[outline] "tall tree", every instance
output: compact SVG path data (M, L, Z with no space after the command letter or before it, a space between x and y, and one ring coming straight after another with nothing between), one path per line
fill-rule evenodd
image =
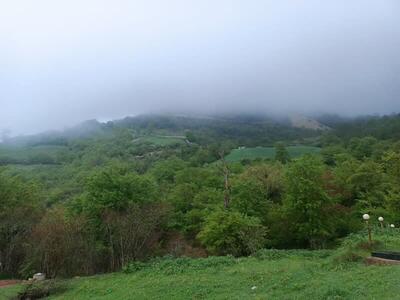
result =
M227 163L225 159L224 151L221 151L220 154L221 161L221 165L220 169L222 174L223 174L224 180L224 207L227 208L229 207L230 203L231 186L230 183L230 170Z
M22 181L19 177L11 176L6 176L0 169L0 261L0 273L11 275L16 275L19 270L20 265L24 258L25 253L24 248L26 241L30 235L34 225L40 218L42 209L39 204L40 196L39 190L37 186Z
M314 248L322 246L327 238L329 238L332 230L331 225L332 215L330 217L328 208L332 201L324 189L322 176L324 171L324 167L321 161L315 157L307 155L293 162L288 168L286 174L286 193L284 201L284 205L290 226L295 233L300 244Z

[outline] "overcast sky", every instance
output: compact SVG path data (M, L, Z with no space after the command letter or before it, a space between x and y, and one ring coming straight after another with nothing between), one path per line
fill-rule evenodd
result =
M0 0L0 129L9 128L15 133L29 133L72 125L86 119L109 119L150 112L189 113L240 112L324 112L350 114L390 113L400 111L400 1L396 0L303 0L181 0L125 0Z

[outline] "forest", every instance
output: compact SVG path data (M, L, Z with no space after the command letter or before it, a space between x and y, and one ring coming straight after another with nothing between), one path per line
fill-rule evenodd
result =
M63 131L11 138L4 135L0 148L0 277L27 278L37 272L44 272L50 277L69 277L117 271L150 259L167 255L175 257L200 257L230 255L237 257L248 256L262 249L331 249L337 247L341 239L364 229L362 214L369 213L377 225L377 216L383 216L386 224L400 225L400 115L347 118L323 116L316 119L330 129L320 130L293 127L286 119L274 119L263 116L222 116L205 118L146 115L103 123L93 120ZM271 157L254 157L233 161L225 159L232 151L252 147L275 148ZM287 149L315 149L291 155Z

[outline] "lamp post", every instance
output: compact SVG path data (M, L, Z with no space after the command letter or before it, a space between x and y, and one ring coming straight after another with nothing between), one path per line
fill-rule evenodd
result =
M371 230L369 222L370 217L369 214L365 214L364 213L363 218L366 222L367 225L368 235L369 244L371 245L372 243Z
M391 229L392 228L395 228L395 225L394 224L390 224Z
M384 218L383 217L379 217L378 220L380 223L382 230L384 226L383 225Z

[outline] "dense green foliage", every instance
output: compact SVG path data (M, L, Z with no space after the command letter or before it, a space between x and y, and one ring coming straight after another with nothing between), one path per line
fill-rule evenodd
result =
M308 153L312 154L315 153L315 154L319 153L320 149L319 147L309 146L292 146L284 147L279 153L279 149L272 147L263 147L245 148L233 149L229 155L227 155L226 160L230 162L238 162L243 160L266 159L275 159L282 162L286 163L290 158L296 158Z
M310 156L304 156L289 166L286 172L286 192L284 202L284 210L288 217L290 228L300 243L305 243L314 248L318 247L326 239L333 236L334 226L334 221L338 216L332 213L332 200L324 188L323 175L325 170L322 162L315 158Z
M266 229L262 225L259 219L254 217L249 217L238 212L221 211L213 212L205 221L205 226L200 232L198 236L199 239L206 248L212 253L223 254L230 254L238 256L244 255L248 255L263 247L265 244Z
M400 142L383 131L390 122L389 133L397 126L397 116L374 119L363 124L374 128L370 136L365 136L366 131L357 130L359 120L331 123L332 130L323 132L291 127L287 122L258 117L214 118L209 119L174 117L145 116L106 123L91 121L64 132L12 139L0 145L0 201L1 205L0 234L1 273L5 276L27 277L35 272L44 271L52 277L68 277L120 270L135 262L148 260L154 257L166 255L200 257L210 255L224 255L243 256L257 252L260 248L328 248L336 246L340 239L362 229L361 215L368 212L372 215L371 223L377 223L377 216L383 216L389 223L400 224ZM353 138L344 134L343 125L353 132ZM380 134L375 134L378 127Z

